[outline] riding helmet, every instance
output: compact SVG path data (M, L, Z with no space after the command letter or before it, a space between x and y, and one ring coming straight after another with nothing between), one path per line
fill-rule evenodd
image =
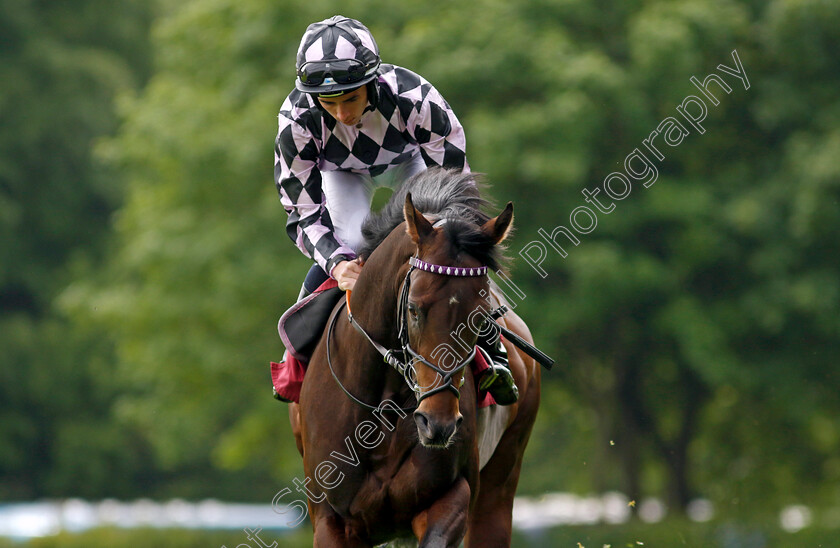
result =
M373 36L367 27L359 21L339 15L309 25L302 38L296 60L297 77L296 88L302 92L327 95L336 94L358 88L376 78L380 62L379 49ZM357 60L361 66L358 78L353 78L351 82L342 83L331 77L327 77L312 85L301 80L301 69L308 63L313 63L324 71L329 76L334 76L323 66L332 61L348 61Z

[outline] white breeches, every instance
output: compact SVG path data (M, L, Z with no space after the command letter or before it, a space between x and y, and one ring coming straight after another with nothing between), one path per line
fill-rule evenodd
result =
M345 245L357 251L362 242L361 227L365 218L370 212L372 199L376 189L385 186L396 189L409 177L427 169L422 157L418 152L411 160L373 179L370 175L343 171L322 171L322 189L325 196L327 209L329 213L337 236Z

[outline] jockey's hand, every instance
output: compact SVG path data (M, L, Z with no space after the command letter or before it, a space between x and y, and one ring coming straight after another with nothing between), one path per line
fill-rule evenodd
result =
M352 291L360 273L361 273L362 265L360 258L357 258L352 261L340 261L333 269L332 274L338 283L338 287L343 291Z

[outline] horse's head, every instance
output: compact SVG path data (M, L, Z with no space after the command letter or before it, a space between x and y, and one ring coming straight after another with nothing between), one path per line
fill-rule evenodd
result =
M486 317L489 282L486 265L477 257L490 256L493 249L507 237L513 221L513 207L510 202L499 215L480 225L444 218L434 224L415 208L409 193L404 204L406 231L416 247L411 270L406 277L400 312L412 360L411 372L419 404L414 416L420 441L424 446L445 447L452 441L463 418L459 408L459 389L464 380L465 368L473 356L477 336Z

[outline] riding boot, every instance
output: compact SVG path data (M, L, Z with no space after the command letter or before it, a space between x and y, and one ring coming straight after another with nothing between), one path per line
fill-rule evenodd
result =
M492 333L487 337L479 337L477 343L491 367L478 380L479 389L489 391L498 405L509 405L514 403L518 400L519 392L510 370L507 352L498 333Z

